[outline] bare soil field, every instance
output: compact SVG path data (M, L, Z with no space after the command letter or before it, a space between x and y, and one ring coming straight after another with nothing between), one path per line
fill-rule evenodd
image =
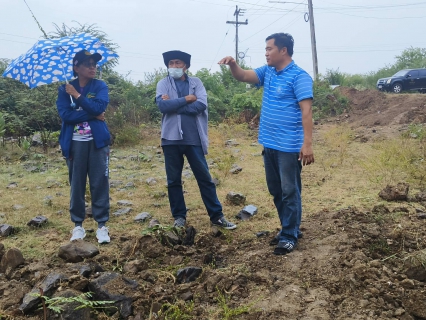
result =
M221 231L211 227L190 168L184 167L184 186L189 228L182 232L174 231L168 203L164 165L159 140L159 128L142 128L143 138L139 146L127 148L113 148L111 155L111 218L109 224L112 243L98 246L93 230L97 225L88 217L85 227L88 233L84 241L75 244L75 251L89 243L99 252L75 262L60 257L60 247L69 244L71 225L68 214L69 189L65 164L57 150L53 150L47 155L16 161L16 149L0 154L0 223L14 226L14 232L0 239L0 319L261 319L318 320L392 319L415 320L426 319L426 194L419 184L406 185L409 194L396 201L385 201L377 195L390 182L403 182L406 173L397 169L387 181L387 173L377 171L371 162L377 152L375 143L381 140L395 139L412 123L425 123L426 95L414 94L391 95L378 92L339 88L350 100L351 106L344 115L320 122L315 128L314 139L315 164L303 169L303 235L294 252L284 256L275 256L269 242L277 233L279 220L265 184L260 145L256 143L257 133L245 125L221 124L210 129L211 148L208 160L212 174L220 183L217 188L226 216L239 224L235 231ZM35 298L28 295L31 290L38 292L40 287L47 297L93 292L92 301L115 301L106 309L73 309L82 302L63 302L61 315L39 307L41 299L29 307L28 301ZM257 207L258 213L244 222L235 218L243 207L251 204ZM161 224L148 228L151 219L141 222L134 222L135 215L146 211ZM49 221L40 227L31 227L26 224L36 216L45 216ZM230 191L244 195L246 201L236 204L226 199ZM242 170L231 174L233 165L238 165ZM126 213L118 210L129 207Z

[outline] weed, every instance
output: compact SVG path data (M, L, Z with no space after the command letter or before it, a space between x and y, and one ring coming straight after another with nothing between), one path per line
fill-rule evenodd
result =
M188 320L195 319L195 318L191 313L193 312L194 308L194 302L192 301L190 302L184 303L180 303L178 302L174 304L167 303L163 304L160 311L159 312L159 316L162 317L163 316L165 320Z
M56 297L52 298L38 294L32 294L33 296L42 298L43 302L43 307L51 310L57 313L61 313L63 310L63 305L74 303L78 304L75 310L77 310L85 308L89 308L93 310L103 308L105 305L114 303L114 301L94 301L88 299L92 298L92 292L86 292L88 293L83 293L75 297Z
M391 249L385 239L376 239L369 245L368 249L371 254L385 255L389 255L389 254L391 251Z
M240 305L239 307L233 308L229 307L228 303L229 301L229 297L228 297L219 290L217 288L218 296L216 299L221 309L221 318L224 320L228 320L232 319L237 316L243 314L248 313L252 310L253 306L256 302L254 302L248 305Z
M422 250L420 251L416 251L407 255L407 256L403 258L404 261L408 260L413 266L421 266L426 269L426 250Z
M323 136L325 140L327 146L331 149L334 154L337 154L337 158L340 165L348 158L348 151L349 151L348 147L351 141L352 141L353 133L351 129L347 127L343 126L336 126L327 131ZM335 161L333 155L328 159L331 161Z

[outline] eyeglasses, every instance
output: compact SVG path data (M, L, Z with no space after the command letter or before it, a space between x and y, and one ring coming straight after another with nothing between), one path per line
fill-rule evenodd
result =
M96 68L97 66L98 65L94 62L84 61L82 64L83 66L87 68L92 68L90 67Z

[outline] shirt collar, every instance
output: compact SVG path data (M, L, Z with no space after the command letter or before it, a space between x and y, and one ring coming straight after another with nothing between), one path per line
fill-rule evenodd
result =
M286 71L295 65L295 63L293 59L285 68L279 71L277 71L275 67L274 67L276 74L280 74Z

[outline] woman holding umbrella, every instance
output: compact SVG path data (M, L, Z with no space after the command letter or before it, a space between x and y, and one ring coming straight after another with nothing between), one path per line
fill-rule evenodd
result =
M98 225L96 236L99 243L110 243L108 228L104 225L109 219L109 211L110 207L109 198L109 147L111 140L109 131L105 122L105 111L109 102L108 87L103 81L95 79L97 63L103 58L99 53L92 54L86 50L81 50L74 55L73 62L73 71L76 79L60 87L58 91L57 108L62 121L62 127L59 139L63 155L66 159L69 171L70 193L70 209L71 221L75 224L70 241L84 238L86 234L82 224L85 218L85 197L87 176L89 177L92 211L92 215Z

